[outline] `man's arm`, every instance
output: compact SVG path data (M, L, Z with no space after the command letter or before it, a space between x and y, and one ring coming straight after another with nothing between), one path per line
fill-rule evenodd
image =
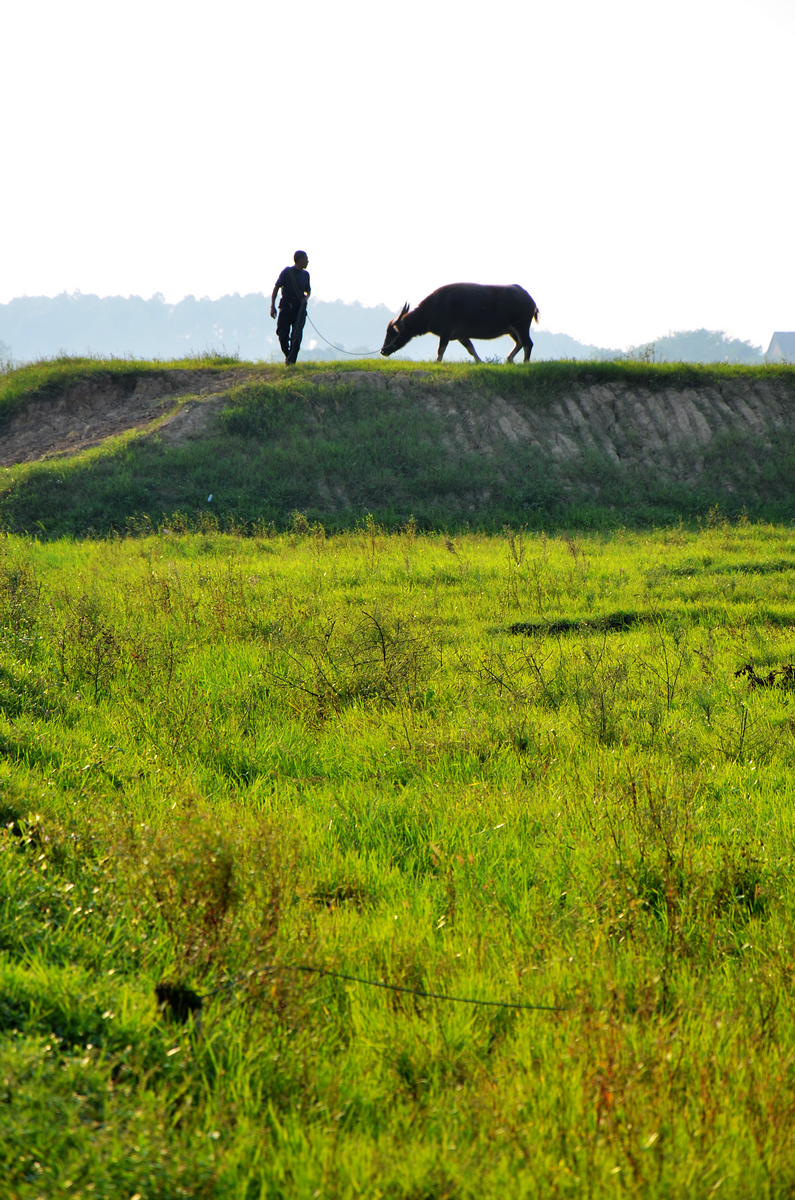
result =
M278 279L272 291L271 300L270 316L275 319L277 314L275 305L277 296L281 285Z

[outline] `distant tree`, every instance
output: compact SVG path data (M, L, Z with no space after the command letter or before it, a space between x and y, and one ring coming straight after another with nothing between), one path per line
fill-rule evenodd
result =
M550 360L569 359L586 360L609 359L621 357L621 350L598 347L592 344L582 343L566 333L555 333L533 328L531 335L534 345L532 358L536 360Z
M5 342L0 341L0 370L7 368L13 365L13 361L11 349Z
M79 354L88 351L104 355L174 358L215 350L241 354L241 359L282 359L270 316L270 297L261 293L227 295L214 300L190 295L171 305L159 293L149 297L101 297L77 292L50 297L19 297L0 305L0 362L10 360L12 344L17 362L58 354L59 350ZM625 356L621 351L582 343L569 335L533 328L533 360L569 358L584 360L628 357L650 361L739 362L762 363L762 350L718 331L701 330L671 333L646 346L633 347ZM312 296L300 359L347 359L368 351L378 355L388 321L397 314L384 305L368 307L361 304L319 300ZM429 335L411 343L403 357L434 359L438 341ZM508 338L483 344L489 357L503 358L513 344ZM451 346L448 358L469 359L464 348Z
M763 359L763 348L753 346L750 342L728 337L724 331L702 329L697 330L673 332L651 343L630 348L626 357L648 361L699 362L761 363Z

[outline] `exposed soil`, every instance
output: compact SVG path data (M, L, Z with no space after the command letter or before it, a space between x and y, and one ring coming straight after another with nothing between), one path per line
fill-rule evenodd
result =
M0 435L0 465L9 466L16 463L36 461L56 454L69 454L97 445L107 438L129 430L149 428L174 406L175 400L186 395L196 395L197 399L221 393L251 377L250 370L234 370L222 373L174 369L155 374L140 374L132 387L109 374L90 376L75 383L56 396L33 399L19 412L12 417ZM170 439L176 440L181 423L187 421L193 406L187 405L171 418Z

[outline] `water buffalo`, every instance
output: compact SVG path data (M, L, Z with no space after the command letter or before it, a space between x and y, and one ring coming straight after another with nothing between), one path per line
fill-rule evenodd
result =
M401 349L414 337L431 332L440 338L436 362L441 362L449 342L456 338L477 361L481 361L472 343L472 338L489 340L510 334L515 344L506 361L512 362L520 347L524 349L524 362L529 360L533 345L530 335L532 319L538 320L538 309L532 297L519 285L491 286L468 283L456 283L441 287L429 295L411 312L407 302L396 319L389 322L381 354L388 356Z

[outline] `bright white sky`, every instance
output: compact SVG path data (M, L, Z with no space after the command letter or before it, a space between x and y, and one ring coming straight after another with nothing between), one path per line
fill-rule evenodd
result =
M600 345L625 347L679 329L714 327L766 346L774 329L795 329L795 160L795 0L500 0L337 0L225 0L22 0L4 7L0 110L0 299L71 291L180 298L267 291L296 248L307 249L315 297L400 307L446 282L522 283L537 299L543 327Z

